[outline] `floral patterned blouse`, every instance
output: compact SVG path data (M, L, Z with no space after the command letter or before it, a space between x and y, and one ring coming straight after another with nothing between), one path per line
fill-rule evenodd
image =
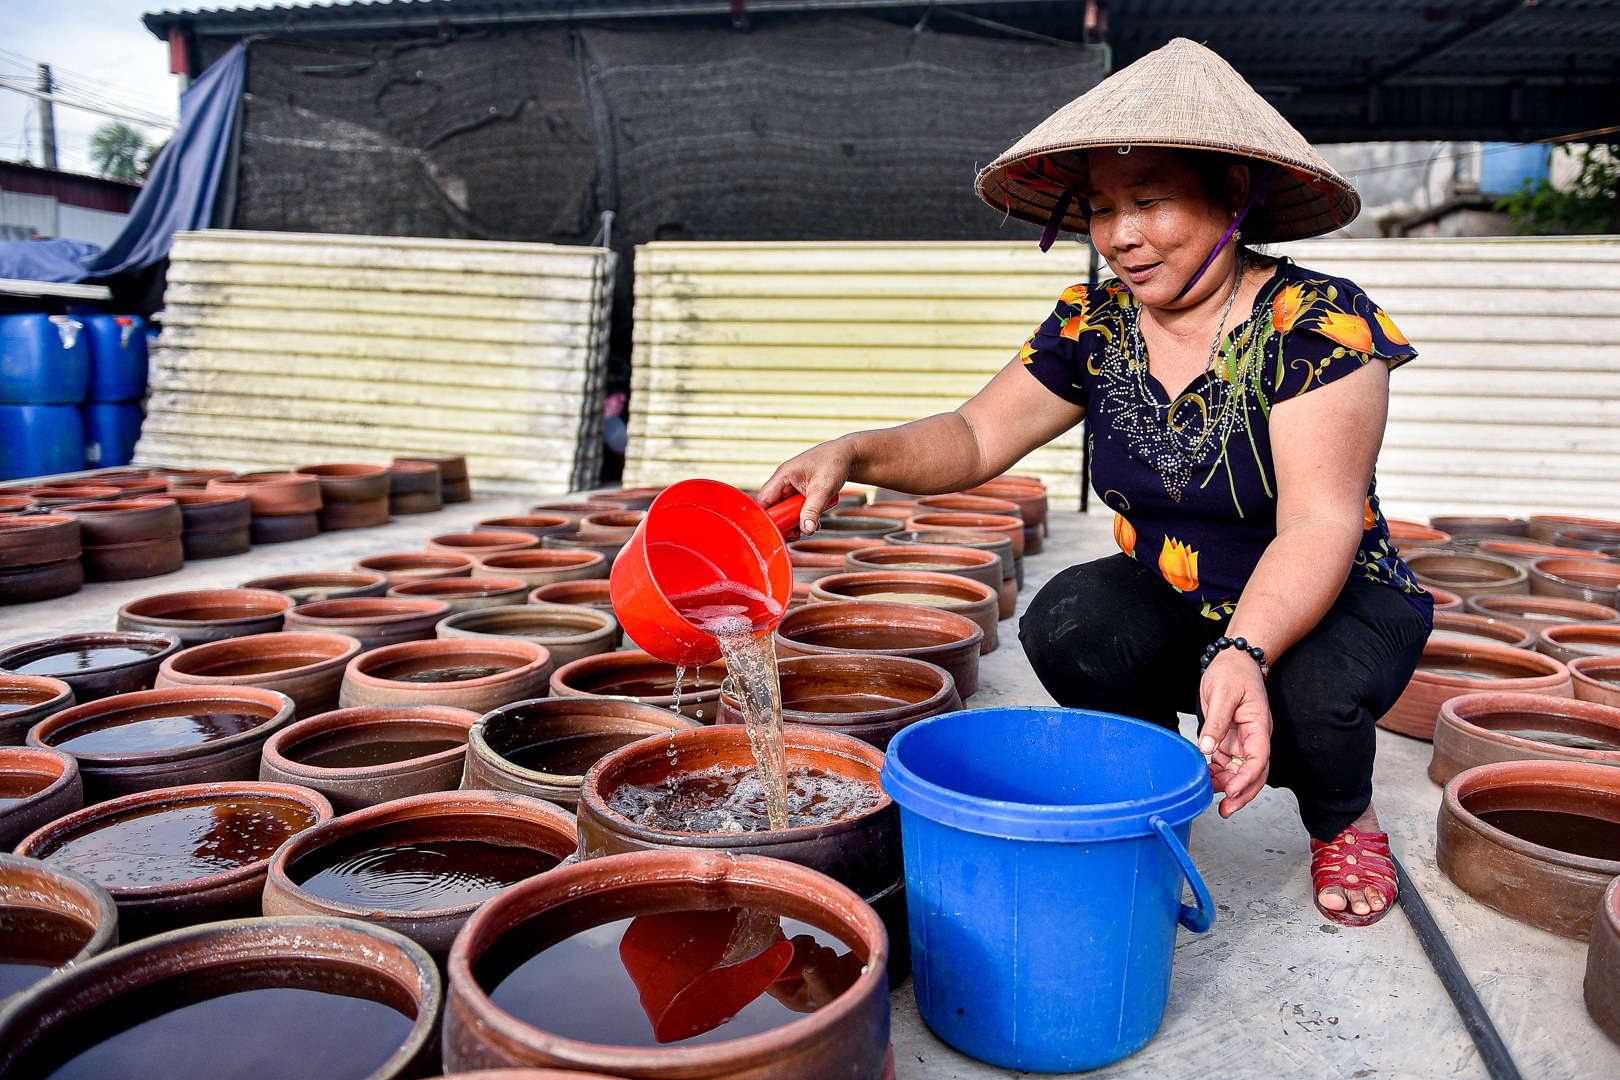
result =
M1227 619L1276 530L1276 481L1267 423L1273 406L1349 374L1376 357L1394 368L1417 354L1386 314L1354 284L1281 260L1256 300L1253 312L1224 339L1211 370L1193 381L1174 402L1149 371L1138 323L1140 306L1126 286L1114 279L1066 289L1053 312L1024 345L1020 357L1038 380L1055 394L1088 410L1093 487L1115 514L1114 536L1124 554L1149 564L1211 619ZM1397 555L1379 507L1374 480L1366 497L1363 534L1351 572L1402 592L1428 620L1433 602Z

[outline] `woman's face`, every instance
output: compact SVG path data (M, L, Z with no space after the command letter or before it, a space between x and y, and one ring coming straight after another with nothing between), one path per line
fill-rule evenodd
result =
M1175 299L1234 220L1235 208L1211 200L1199 175L1181 161L1172 148L1142 146L1122 155L1114 146L1089 150L1089 179L1081 193L1091 204L1090 232L1100 254L1143 306L1182 308L1197 304L1229 282L1236 250L1230 243L1186 296ZM1246 198L1247 168L1235 165L1231 177L1237 198Z

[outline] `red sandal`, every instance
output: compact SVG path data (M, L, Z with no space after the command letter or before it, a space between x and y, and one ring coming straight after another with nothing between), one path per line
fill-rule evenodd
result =
M1392 909L1398 896L1398 887L1387 833L1363 831L1351 825L1328 844L1311 838L1313 899L1317 910L1329 920L1346 926L1359 927L1375 923ZM1318 898L1324 889L1336 886L1347 892L1353 888L1377 891L1385 900L1384 908L1359 915L1349 909L1334 911L1324 907Z

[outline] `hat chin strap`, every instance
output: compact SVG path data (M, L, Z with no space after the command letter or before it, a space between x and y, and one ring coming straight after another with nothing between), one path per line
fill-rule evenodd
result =
M1224 247L1229 243L1252 208L1264 203L1271 193L1279 172L1278 167L1273 164L1268 166L1252 189L1248 198L1235 217L1232 223L1198 269L1171 301L1179 300L1189 292L1208 270Z

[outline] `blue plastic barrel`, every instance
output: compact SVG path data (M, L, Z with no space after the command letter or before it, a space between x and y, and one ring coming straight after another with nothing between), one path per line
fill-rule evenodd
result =
M125 465L132 460L144 417L140 402L91 402L82 405L85 445L84 456L89 468L101 468Z
M1194 744L1155 725L1115 715L1071 709L1031 707L966 710L930 718L903 730L889 745L881 780L900 808L915 992L921 1016L945 1042L997 1067L1040 1072L1086 1071L1119 1060L1144 1046L1160 1026L1166 1010L1177 923L1202 934L1214 923L1213 901L1187 850L1190 822L1209 806L1213 793L1206 762ZM1184 879L1192 885L1197 907L1181 904Z
M84 428L78 406L45 404L0 404L0 479L11 479L82 470L86 468Z
M148 378L149 356L144 320L137 316L97 314L84 319L89 348L90 372L87 399L94 402L127 402L140 400L145 394Z
M27 404L75 404L85 399L89 380L89 350L81 321L68 316L31 313L0 316L0 403Z

